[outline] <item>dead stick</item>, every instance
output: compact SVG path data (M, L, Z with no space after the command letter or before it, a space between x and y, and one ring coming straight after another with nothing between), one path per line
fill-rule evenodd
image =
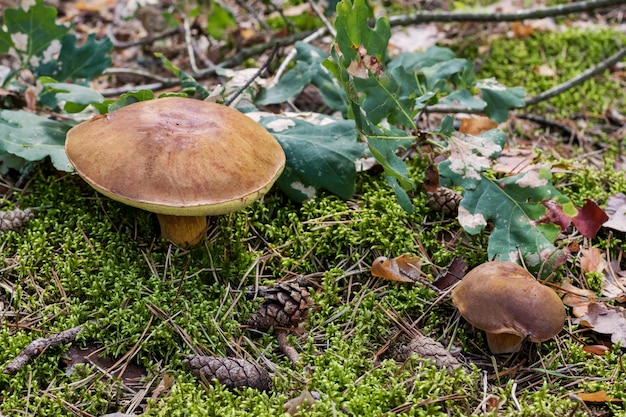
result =
M12 375L16 373L21 369L33 358L43 353L47 348L73 342L82 329L82 324L49 337L36 339L32 342L16 357L3 369L3 373Z
M291 362L295 365L299 362L300 356L296 350L289 342L287 339L287 332L283 330L276 330L275 333L279 346L282 352L288 357Z

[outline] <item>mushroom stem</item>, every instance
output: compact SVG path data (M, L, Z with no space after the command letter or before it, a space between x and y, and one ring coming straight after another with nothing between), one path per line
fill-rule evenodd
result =
M518 352L520 349L524 338L518 335L510 333L505 333L495 334L486 332L487 341L490 351L494 354L501 354Z
M204 238L207 227L207 221L206 216L180 216L161 214L157 214L161 230L162 237L171 241L171 242L184 248L196 245Z

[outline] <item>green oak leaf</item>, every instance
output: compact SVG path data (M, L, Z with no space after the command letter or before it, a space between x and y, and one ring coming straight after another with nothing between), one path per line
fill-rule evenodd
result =
M76 84L51 82L44 77L40 78L46 92L53 94L56 100L65 102L64 106L64 110L69 113L76 113L85 109L88 105L101 102L105 99L100 93L90 88Z
M546 214L547 208L541 203L548 200L554 200L571 211L576 209L568 198L562 195L550 182L551 174L549 167L541 167L518 175L495 180L481 175L481 179L475 188L465 191L459 209L458 221L469 234L481 233L490 221L492 225L488 243L488 258L506 261L518 261L521 253L524 264L533 272L540 270L546 260L549 267L557 266L557 259L562 253L553 243L562 229L557 224L538 221Z
M357 135L352 121L336 119L326 116L314 123L298 119L275 116L261 117L259 121L274 136L284 149L287 160L285 170L277 182L278 186L292 199L299 202L315 197L320 190L324 189L344 199L351 198L355 192L356 170L355 161L366 154L365 144L357 141Z
M0 27L0 53L7 53L12 49L18 54L23 67L28 66L33 69L44 63L53 59L53 54L57 52L60 45L59 40L69 31L69 27L56 24L57 10L53 7L46 6L42 0L38 0L25 9L21 8L7 8L3 13L3 27Z
M53 120L24 111L0 110L0 153L7 152L29 161L39 161L49 156L54 167L63 171L71 171L72 167L65 153L64 146L66 133L73 125Z
M52 74L45 74L52 76L59 81L74 80L90 80L102 74L111 64L111 57L108 55L114 46L108 37L101 40L95 40L95 34L91 33L81 46L77 46L77 37L73 34L69 34L63 37L60 54L57 60L57 66L56 71Z
M492 79L486 79L480 81L477 86L480 90L482 98L487 104L485 110L489 118L499 123L505 122L508 118L508 113L511 108L521 108L525 106L525 91L522 87L507 88Z
M391 34L390 25L386 18L378 18L373 28L369 24L369 8L364 0L355 0L353 4L351 0L345 0L337 5L337 16L335 24L335 28L337 32L336 40L342 53L349 60L353 60L357 58L356 50L362 45L370 56L376 57L382 63Z

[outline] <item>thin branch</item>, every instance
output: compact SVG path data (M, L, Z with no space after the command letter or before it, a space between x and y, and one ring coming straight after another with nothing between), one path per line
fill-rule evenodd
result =
M117 40L112 30L112 26L107 24L106 29L106 33L112 42L114 47L118 49L123 49L146 44L150 44L156 41L170 36L177 33L180 33L183 29L181 26L169 29L161 33L154 35L149 36L135 41L128 42L124 42Z
M420 23L435 22L468 22L473 21L482 22L518 21L528 19L536 19L583 12L605 7L626 4L626 0L590 0L580 2L508 13L466 13L420 12L408 15L389 17L390 26L400 26ZM240 64L250 57L256 56L277 45L282 46L291 45L300 40L304 40L310 36L314 39L328 34L329 30L326 26L315 30L299 32L287 37L276 39L244 49L218 65L195 72L190 75L197 80L208 78L216 74L219 69L233 67ZM138 88L152 89L156 90L176 85L181 81L176 78L172 78L158 83L141 86L127 87L107 90L100 92L105 96L111 96L134 90ZM135 42L118 42L107 27L107 33L112 40L116 48L122 48L152 42L178 32L182 29L175 28L158 35L149 37ZM440 112L438 108L432 110L429 107L429 111ZM461 112L452 108L452 112Z
M336 37L336 31L333 26L328 20L324 14L313 0L308 0L308 2L310 6L314 12L320 19L323 23L326 28L333 38Z
M626 56L626 46L614 54L593 67L588 69L574 77L533 97L529 97L525 99L526 106L539 103L541 101L547 100L564 92L580 84L594 76L599 74L618 62Z
M41 354L48 348L68 343L74 342L77 336L84 326L80 325L45 338L40 338L33 341L3 369L3 373L12 375L16 373L21 369L32 359Z
M282 46L290 45L309 36L315 32L311 30L297 33L291 36L276 39L272 41L252 46L241 51L230 58L213 67L210 67L190 74L194 79L199 80L205 79L216 74L219 69L235 67L251 57L259 55L269 49L272 49L275 45ZM144 85L126 86L118 88L103 90L99 92L106 97L113 96L140 89L158 90L180 84L180 79L173 77L164 80L158 83L153 83Z
M262 72L266 69L274 58L278 50L278 44L276 44L268 57L265 61L258 69L252 77L248 80L224 103L226 106L230 106L235 100L238 96L242 94L245 89L249 87L256 78L260 76Z
M412 14L400 16L394 16L389 18L390 26L403 26L411 24L438 22L488 22L519 21L529 19L538 19L588 11L600 8L626 4L626 0L590 0L549 7L542 7L509 13L487 13L481 12L477 13L463 12L417 12Z
M192 43L191 28L189 20L185 14L183 21L184 32L184 36L191 67L194 72L198 72L198 69L195 58L195 54Z
M131 68L107 68L102 74L126 74L144 77L145 78L150 78L162 83L167 83L170 79L144 70Z
M294 47L285 58L277 70L272 80L268 86L268 88L275 86L278 82L282 75L286 70L291 61L296 57L297 51ZM308 43L328 33L328 28L322 27L305 38L300 42Z
M287 332L283 330L277 330L275 333L278 343L280 349L287 357L292 363L294 365L298 365L300 358L300 356L296 349L290 344L287 338Z
M272 30L265 20L261 19L260 17L254 8L245 1L241 0L235 0L237 4L248 12L263 28L266 32L271 33Z

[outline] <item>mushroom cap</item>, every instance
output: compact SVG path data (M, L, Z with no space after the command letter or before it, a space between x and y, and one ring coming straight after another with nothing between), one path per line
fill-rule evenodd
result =
M496 334L509 333L534 342L542 342L555 336L563 327L565 320L565 307L556 292L547 286L541 284L524 268L513 262L492 261L482 264L470 271L452 291L452 299L463 318L475 327L488 333Z
M245 207L259 198L269 190L282 172L285 164L285 155L282 148L272 135L256 122L238 111L223 105L185 98L170 97L135 103L105 115L99 115L68 130L65 147L67 156L80 176L101 193L117 201L152 212L180 216L199 216L223 214Z

